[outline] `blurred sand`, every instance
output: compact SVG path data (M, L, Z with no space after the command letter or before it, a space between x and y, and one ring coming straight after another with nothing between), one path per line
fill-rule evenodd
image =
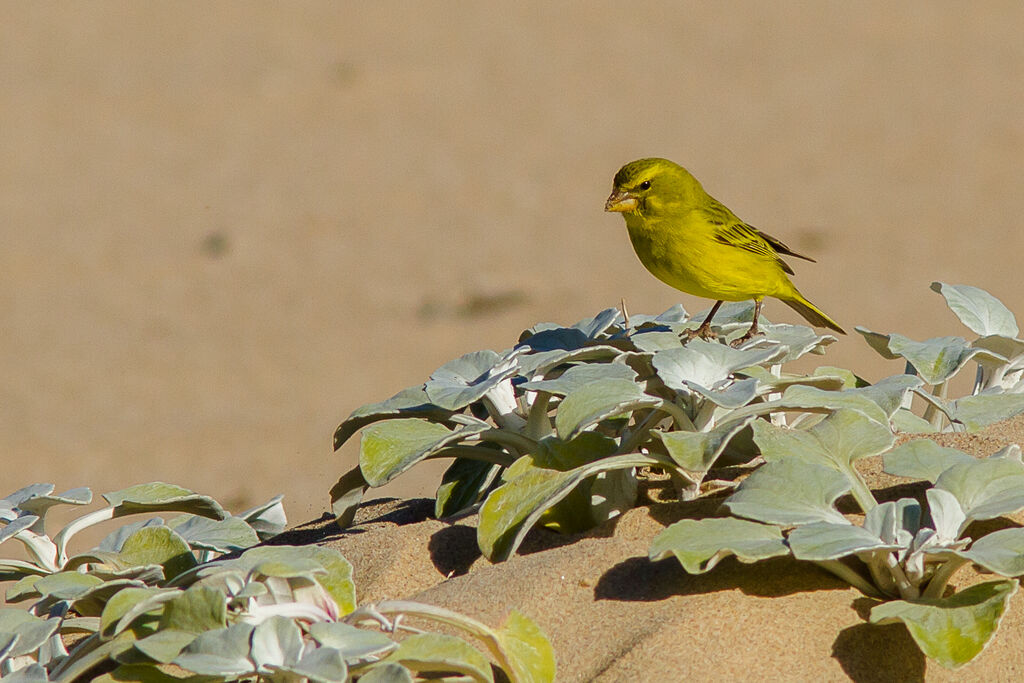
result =
M5 492L38 480L105 491L148 480L165 479L214 495L236 510L283 491L292 521L314 518L326 509L328 487L353 462L354 450L331 453L332 430L353 408L422 381L438 365L469 350L510 347L522 329L542 320L569 323L626 299L632 312L659 312L680 299L693 312L707 304L678 294L647 275L631 252L620 218L601 212L614 171L629 159L656 154L682 162L739 215L819 260L797 264L799 288L843 324L922 337L966 333L927 285L937 279L986 287L1014 310L1024 311L1020 274L1024 120L1021 116L1024 8L1020 3L693 3L529 2L511 4L374 2L10 4L0 25L0 133L4 158L0 170L0 359L0 449ZM902 369L879 361L856 334L835 344L823 362L855 368L872 380ZM389 493L428 493L436 482L411 475ZM776 303L768 316L793 321L793 313Z

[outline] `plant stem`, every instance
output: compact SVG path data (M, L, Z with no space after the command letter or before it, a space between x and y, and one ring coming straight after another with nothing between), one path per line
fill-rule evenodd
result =
M693 422L685 410L670 400L662 399L661 403L655 406L656 409L664 411L673 417L678 428L690 431L698 431Z
M946 586L953 575L957 571L964 565L969 563L969 560L961 557L951 557L937 568L929 582L922 593L921 597L928 598L941 598Z
M872 598L885 599L884 595L855 570L842 562L838 560L825 560L815 562L823 568L862 592L865 595Z
M488 429L472 436L483 442L494 442L500 445L512 447L519 453L526 453L531 452L537 447L537 441L518 432L505 429Z
M538 440L552 434L551 422L548 416L548 406L552 395L548 392L544 391L538 391L530 408L527 423L523 431L530 438Z

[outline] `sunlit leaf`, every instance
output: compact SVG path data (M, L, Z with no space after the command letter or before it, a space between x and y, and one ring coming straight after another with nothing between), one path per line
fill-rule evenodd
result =
M433 633L423 633L409 636L401 641L398 648L389 655L389 661L394 661L415 672L455 672L470 677L475 681L493 681L490 665L486 657L462 639L452 636Z
M934 483L943 472L954 465L974 461L972 457L956 449L941 446L931 439L917 439L900 445L883 455L884 470L887 474L915 479L924 479Z
M684 519L669 526L656 536L649 549L649 559L656 561L674 555L689 574L700 574L710 570L726 557L734 554L741 562L748 563L788 554L789 550L778 527L729 517L725 518Z
M568 440L584 429L602 420L634 411L642 408L658 406L663 400L647 394L635 382L622 379L605 379L593 382L574 391L564 398L559 406L555 421L556 430L561 438Z
M722 504L733 514L760 522L785 526L807 524L818 522L847 523L844 516L835 509L834 502L850 489L850 482L845 476L831 468L798 458L789 458L768 463L757 470L741 483L737 490Z
M997 335L1016 337L1019 331L1015 317L1003 303L983 289L966 285L952 285L940 282L932 282L931 289L942 295L950 308L962 323L980 336Z
M360 445L360 467L366 482L371 486L381 486L446 445L468 438L486 429L486 425L463 426L453 431L442 425L418 418L399 418L371 425L363 430Z

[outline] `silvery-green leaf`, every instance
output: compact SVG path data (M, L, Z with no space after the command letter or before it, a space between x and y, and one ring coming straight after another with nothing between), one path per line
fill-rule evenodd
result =
M916 479L923 479L934 483L945 470L954 465L976 460L963 452L956 449L941 446L931 439L917 439L900 445L883 455L883 471L891 475Z
M155 517L123 525L119 528L106 536L97 547L98 550L112 552L116 553L120 551L125 540L139 529L146 527L160 526L164 524L162 518Z
M909 498L902 498L895 501L888 501L880 504L867 511L863 525L864 529L882 542L888 544L894 544L900 547L908 547L921 527L922 513L920 504L917 500Z
M944 543L956 541L966 521L966 516L957 499L946 490L938 488L930 488L926 492L930 516L939 541Z
M371 486L381 486L435 452L447 445L467 438L487 429L486 425L464 426L452 431L442 425L422 419L412 418L398 418L370 425L363 430L360 445L360 467L366 482Z
M34 590L45 596L63 600L73 600L83 595L92 588L103 583L101 579L91 575L73 571L65 571L38 578L34 583Z
M32 565L23 569L18 565L16 560L5 560L0 563L0 570L7 566L11 566L13 571L21 570L25 575L7 588L5 598L6 603L14 603L25 599L41 597L41 593L35 589L35 583L43 576L36 573L29 573L31 569L39 569Z
M808 353L824 354L825 347L837 341L836 337L830 334L820 335L812 328L802 325L776 324L771 324L760 327L763 335L754 338L743 348L770 348L774 346L782 347L786 352L775 362L782 363L787 363L797 359Z
M4 661L17 644L20 639L20 634L0 631L0 662Z
M341 476L329 491L332 512L335 517L335 522L340 528L345 529L351 525L364 495L369 486L358 464Z
M788 458L768 463L751 474L725 502L724 506L735 515L761 522L786 526L807 524L819 522L847 523L845 517L835 509L834 502L850 489L850 483L846 477L833 469L796 458Z
M740 376L752 378L758 380L758 394L761 395L783 391L790 386L797 385L811 386L822 390L837 391L844 387L845 378L841 376L824 374L818 375L783 375L778 378L767 369L761 366L752 366L739 371Z
M169 528L162 526L140 528L126 539L119 554L119 560L125 566L161 565L166 579L172 579L182 572L196 566L197 562L188 545L182 537Z
M358 628L342 622L316 622L309 625L309 633L320 645L339 650L349 666L358 666L367 662L376 657L381 657L397 647L396 643L382 633Z
M918 342L896 333L889 335L889 348L891 352L904 358L913 365L924 381L932 385L940 384L956 374L978 351L972 347L962 337L938 337Z
M297 662L302 653L303 647L301 631L292 619L280 616L273 616L256 626L252 634L251 657L256 666L258 672L266 674L277 668L283 667Z
M644 326L659 326L666 327L672 325L686 322L690 319L688 314L682 305L677 303L662 313L655 316L644 314L629 314L630 325L635 331Z
M1001 580L974 585L947 598L887 602L876 606L871 610L870 621L873 625L902 621L924 654L948 669L956 669L971 661L985 648L997 629L1011 597L1016 593L1019 583L1015 580Z
M286 667L282 667L283 670L308 680L326 683L344 683L349 680L347 664L339 651L329 647L312 647L307 644L304 652L298 661Z
M544 352L560 350L567 351L582 348L590 341L585 333L578 328L564 327L551 323L543 323L534 326L522 333L516 348L524 348L536 352Z
M603 310L593 317L583 319L574 324L572 327L580 330L585 334L588 339L593 339L603 334L621 318L621 312L616 308L608 308Z
M586 428L602 420L634 411L641 408L654 407L661 404L662 399L644 393L640 386L632 381L621 379L605 379L593 382L568 394L559 405L555 421L556 431L560 437L567 440L572 438Z
M699 385L694 384L690 385L690 389L716 405L728 410L732 410L746 405L757 396L758 381L754 379L738 379L725 384L714 390L707 389Z
M652 363L658 374L667 386L676 390L689 391L696 385L707 389L715 389L737 371L752 366L771 362L785 354L785 350L777 347L763 349L739 350L727 345L695 338L689 341L685 347L660 351L654 354Z
M890 335L874 332L861 326L856 326L855 330L863 336L871 348L877 352L884 358L888 360L894 360L899 358L900 356L892 352L889 347Z
M62 504L75 505L84 505L92 502L92 493L90 489L85 487L79 487L67 491L58 495L50 494L30 496L19 504L20 509L40 517L33 530L38 533L44 533L44 520L49 509L54 506Z
M656 562L673 554L689 574L706 573L728 555L735 555L741 562L750 563L769 558L785 555L789 552L779 527L728 517L724 518L685 519L675 523L663 530L654 540L649 549L649 559Z
M33 663L23 668L9 674L4 677L5 683L49 683L50 680L47 675L46 669L38 664Z
M602 458L566 472L529 465L530 456L524 456L506 472L506 482L489 495L481 508L478 526L478 544L483 554L493 562L502 561L515 552L527 533L548 509L568 496L582 481L603 471L631 468L647 462L634 454ZM564 513L589 514L589 510L566 510Z
M36 483L21 488L13 492L0 500L0 509L13 509L18 508L26 501L38 496L48 496L55 488L54 484L44 483Z
M0 528L0 543L1 543L23 531L31 528L37 523L40 518L35 515L29 514L24 514L9 522L4 526Z
M994 460L990 458L953 465L944 471L936 481L935 486L949 492L955 496L966 516L965 527L970 521L992 519L1024 508L1024 464L1013 460L1001 458Z
M483 350L470 353L451 361L434 371L425 385L425 391L431 403L447 410L459 410L480 399L489 391L516 373L517 369L514 359L507 359L490 350Z
M974 542L968 551L960 551L959 554L989 571L1008 577L1012 577L1024 575L1024 528L1015 527L997 531L987 534Z
M588 363L569 367L561 376L553 379L529 381L519 385L522 390L543 391L553 394L564 396L586 385L599 380L610 379L620 379L632 382L636 380L637 374L633 369L623 363Z
M881 454L891 448L894 438L890 430L859 412L851 410L838 410L826 419L805 430L782 428L760 420L753 423L754 439L760 448L763 457L770 462L797 459L810 463L823 464L843 471L860 458ZM794 389L807 389L803 387L792 387L787 394Z
M589 495L590 521L583 530L610 520L631 509L635 506L639 487L639 482L633 469L621 469L608 472L601 472L578 488L586 490Z
M887 424L887 417L879 405L867 397L856 393L852 390L840 391L825 391L812 386L792 385L787 388L780 399L759 403L754 403L735 410L725 419L730 421L751 416L759 416L782 411L798 411L825 413L842 410L846 412L856 411L881 424Z
M490 664L487 658L461 638L434 633L424 633L409 636L401 641L398 648L389 657L389 661L394 661L415 672L432 672L451 671L470 677L475 681L493 681Z
M518 363L518 374L529 379L544 375L560 365L571 363L611 361L623 353L620 349L613 346L603 345L595 345L569 350L559 349L529 353L521 353L517 355Z
M117 491L103 494L103 498L111 505L117 508L115 512L117 516L128 514L168 511L179 511L222 520L230 515L213 499L177 486L160 482L152 482L133 486Z
M255 665L249 657L250 641L254 628L251 624L240 623L217 630L204 632L194 640L174 659L173 663L187 670L201 675L218 676L238 676L255 673Z
M226 596L218 590L201 586L194 586L166 600L166 595L152 594L125 614L121 620L132 619L134 614L158 602L164 604L157 632L134 642L134 647L152 659L164 663L171 662L200 634L225 628L227 616ZM106 615L106 609L101 621L107 621L114 615Z
M406 388L385 401L368 404L354 410L344 422L336 430L334 436L334 450L339 449L353 434L366 425L381 420L402 417L428 417L432 419L442 419L451 413L432 404L422 384L412 387Z
M180 589L148 587L126 587L111 597L105 604L100 617L99 629L105 638L115 635L131 625L134 620L140 616L161 609L163 604L181 593Z
M259 539L252 527L239 517L232 517L222 520L213 520L193 515L186 515L170 520L167 525L177 533L192 547L226 553L251 547L259 543Z
M864 552L886 551L897 550L901 547L897 544L887 543L864 528L856 525L824 522L819 522L796 527L790 533L787 540L790 548L797 559L817 562L838 559Z
M942 295L950 308L962 323L980 336L993 335L1000 335L1008 337L1016 337L1019 332L1017 323L1012 313L1002 302L983 289L966 285L952 285L940 282L932 282L931 289Z
M908 409L900 408L891 417L890 422L894 430L899 433L912 434L922 434L935 433L939 430L928 421L917 415Z
M284 494L280 494L265 502L240 513L234 516L241 519L251 526L261 540L266 540L282 532L287 527L287 519L282 502Z
M912 390L921 387L923 383L919 377L905 374L899 374L882 379L874 384L852 389L847 389L844 393L865 397L877 404L890 419L900 407L907 393Z
M972 347L989 352L990 355L979 358L979 362L998 363L1000 357L1003 363L1017 364L1024 355L1024 340L1013 337L992 334L980 337L972 343Z
M500 465L478 460L463 458L456 458L444 474L435 496L435 517L441 519L465 509L477 503L481 497L490 486L501 469Z
M706 432L675 431L671 432L655 432L664 445L669 455L680 467L689 472L698 473L701 477L710 469L734 436L748 425L754 418L748 418L744 420L726 423Z
M638 330L632 333L629 338L636 348L640 351L653 353L661 350L679 348L683 347L680 335L673 331L666 331L655 328Z
M61 623L61 619L56 617L45 619L36 616L23 609L13 608L0 608L0 641L6 635L16 635L17 638L5 655L0 655L0 661L5 657L17 657L30 654L39 648L57 629Z
M397 663L389 662L383 662L368 669L366 673L359 677L359 683L413 683L413 674L406 668Z
M991 424L1011 418L1024 412L1024 394L1014 393L983 393L954 400L946 403L947 412L955 422L962 424L968 432L977 431Z

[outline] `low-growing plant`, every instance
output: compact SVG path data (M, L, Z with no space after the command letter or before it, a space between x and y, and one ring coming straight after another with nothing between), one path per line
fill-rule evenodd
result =
M32 560L0 559L0 580L17 580L7 591L7 603L30 601L26 609L0 608L0 677L15 682L71 681L83 676L107 682L179 680L170 672L189 672L192 680L231 681L245 678L272 681L420 680L419 673L452 672L480 681L493 681L492 665L484 654L459 637L423 631L408 624L408 619L444 624L479 639L512 681L552 681L555 663L550 644L532 621L514 610L499 630L443 608L406 601L387 601L357 607L351 566L336 550L315 546L256 546L282 530L286 522L279 497L234 517L209 497L163 483L151 483L103 495L109 505L73 520L51 539L44 528L47 510L57 504L85 505L92 500L88 489L75 489L55 497L52 485L38 484L19 490L0 501L0 542L14 538L24 543ZM173 511L187 513L166 522L153 517L118 528L92 550L68 557L67 544L74 534L93 524L126 515Z

